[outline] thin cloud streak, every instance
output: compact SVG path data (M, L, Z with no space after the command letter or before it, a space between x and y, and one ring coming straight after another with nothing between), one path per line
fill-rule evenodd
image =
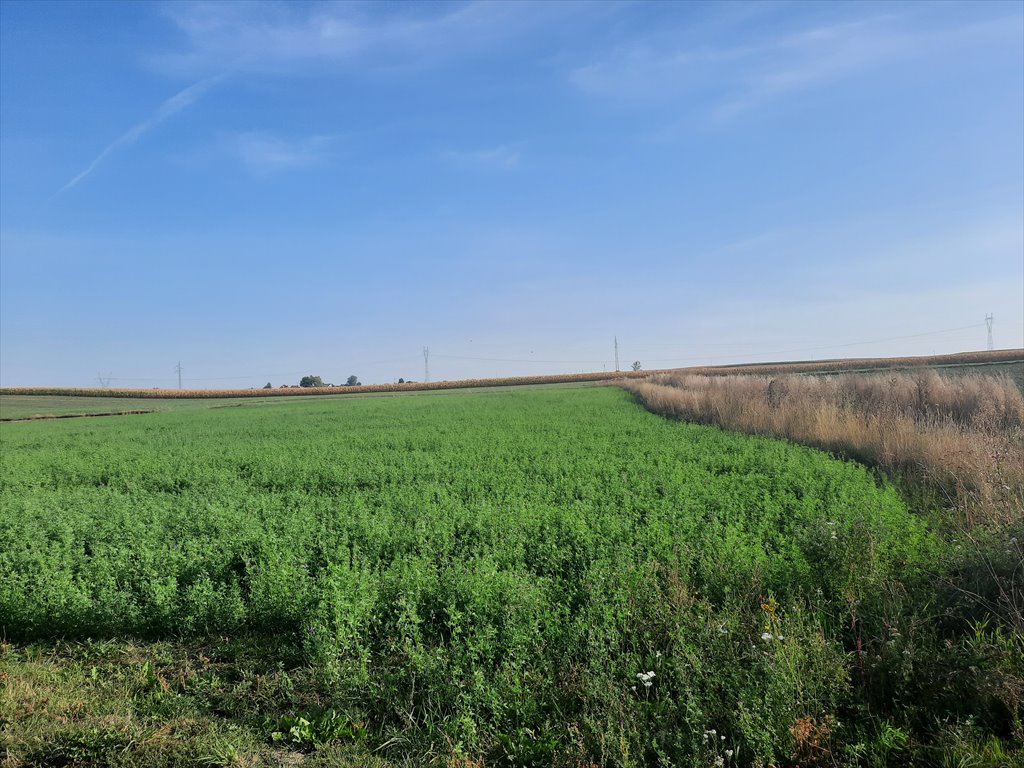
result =
M112 142L81 172L60 188L51 198L52 199L71 189L96 170L105 159L119 149L135 142L151 129L190 106L203 96L210 88L226 76L219 75L201 80L187 87L163 102L151 116L132 127Z
M495 147L475 150L448 150L443 153L444 159L454 164L464 167L470 167L485 170L511 170L519 167L522 157L521 152L512 146L506 145L500 145Z

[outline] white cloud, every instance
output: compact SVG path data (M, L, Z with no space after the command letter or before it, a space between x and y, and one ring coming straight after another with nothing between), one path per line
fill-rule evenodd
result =
M500 145L495 147L471 150L448 150L443 153L444 159L458 166L487 170L511 170L519 167L522 157L521 152L512 146L506 145Z
M660 99L682 90L691 90L705 83L712 70L752 57L758 53L758 49L749 47L713 48L703 46L686 49L663 51L645 41L637 41L617 47L605 56L571 71L568 78L574 86L592 95L630 101Z
M152 115L128 129L100 152L84 170L71 179L55 193L54 197L72 188L92 173L109 155L122 148L135 142L144 134L167 119L190 106L203 96L210 88L223 78L223 75L206 78L183 89L163 102Z
M785 96L928 54L948 52L962 45L984 45L1000 40L1019 38L1021 18L1018 14L966 24L937 27L909 14L880 16L807 27L730 46L664 44L665 36L629 39L601 57L568 72L568 81L587 94L620 102L672 103L704 95L710 104L711 118L728 119ZM674 39L692 37L683 30ZM729 37L734 40L740 35L735 31Z
M515 38L550 19L580 12L570 4L539 4L474 2L435 12L441 6L430 4L389 5L377 4L366 6L349 3L307 5L241 2L223 3L174 3L167 6L167 15L186 37L185 50L157 55L152 61L158 68L178 74L228 70L265 73L297 70L310 65L341 64L375 55L383 67L400 67L429 57L446 58L474 51L488 52L497 44Z
M315 166L325 161L333 138L328 136L314 136L293 140L289 140L263 133L247 132L239 134L233 138L233 148L236 155L251 174L259 176L286 170Z
M764 66L742 76L738 94L724 101L715 111L715 117L728 118L784 95L806 89L874 68L914 53L917 47L914 37L891 28L891 17L880 17L868 20L806 29L783 39L779 43L764 50L761 59Z

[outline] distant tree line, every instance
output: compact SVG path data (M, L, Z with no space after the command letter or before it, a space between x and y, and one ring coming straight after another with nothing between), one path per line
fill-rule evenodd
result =
M297 385L282 384L280 388L290 388L294 386L302 388L331 387L341 386L330 383L325 383L320 375L308 375L302 377ZM361 386L361 383L356 375L350 375L346 381L345 386ZM262 388L265 389L273 389L272 383L268 381Z

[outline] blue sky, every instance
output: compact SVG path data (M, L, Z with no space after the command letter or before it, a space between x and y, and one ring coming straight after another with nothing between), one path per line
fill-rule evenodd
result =
M434 379L612 369L616 335L623 365L639 359L646 368L759 360L942 353L986 348L984 316L993 312L996 347L1024 347L1024 6L1020 3L434 3L404 4L5 2L0 10L0 385L95 385L99 373L121 386L172 386L180 359L187 387L279 385L311 372L337 382L354 373L367 383L422 378L425 345Z

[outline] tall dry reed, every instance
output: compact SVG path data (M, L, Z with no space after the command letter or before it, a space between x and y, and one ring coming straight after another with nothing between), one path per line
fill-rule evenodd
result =
M652 412L748 433L780 437L862 461L943 499L962 513L964 523L1010 523L1024 517L1024 396L1008 377L946 376L927 370L900 374L816 376L707 376L664 374L624 383Z

